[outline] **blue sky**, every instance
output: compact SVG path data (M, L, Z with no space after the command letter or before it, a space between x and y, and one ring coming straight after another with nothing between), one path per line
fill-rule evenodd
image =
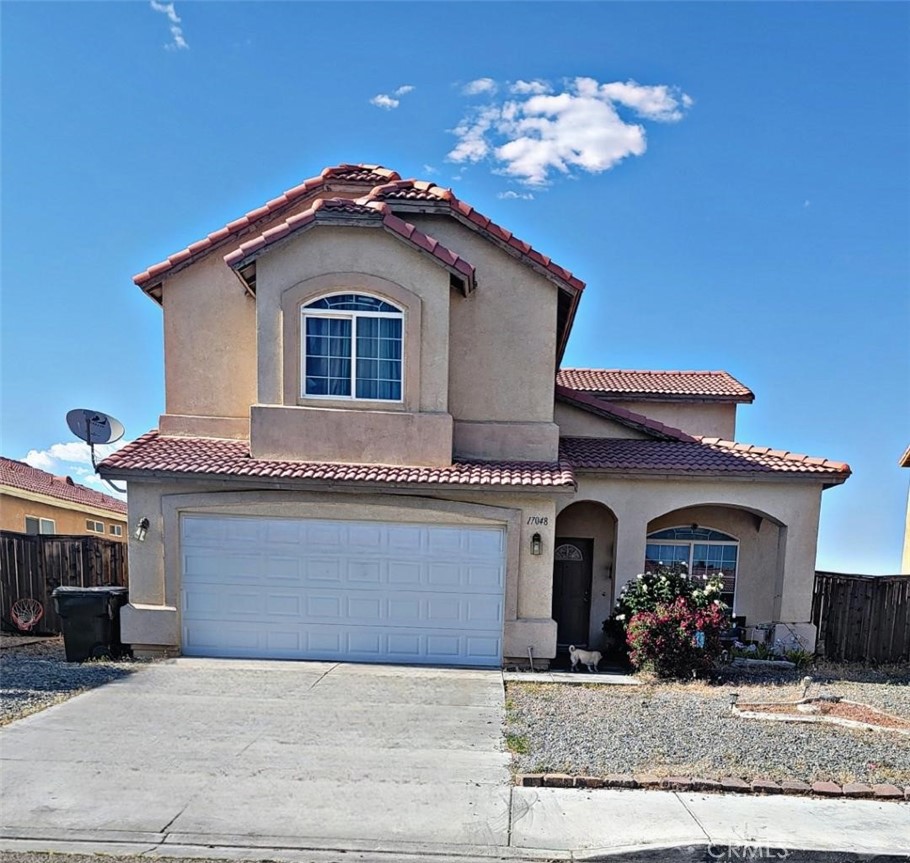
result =
M130 276L333 163L368 161L454 187L457 194L583 278L588 285L564 364L590 367L726 369L753 389L757 401L739 409L738 439L850 462L855 474L845 486L824 492L818 567L861 572L897 572L909 476L896 463L910 439L910 260L910 60L910 5L899 3L299 3L4 2L2 6L2 454L88 479L86 463L63 422L71 406L105 410L123 421L131 438L155 426L163 409L161 311L132 284Z

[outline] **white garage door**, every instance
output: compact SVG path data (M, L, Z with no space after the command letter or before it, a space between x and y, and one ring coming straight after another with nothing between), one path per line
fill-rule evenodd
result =
M195 515L181 517L182 595L182 647L184 654L199 656L285 658L497 666L501 663L505 561L504 529L396 523Z

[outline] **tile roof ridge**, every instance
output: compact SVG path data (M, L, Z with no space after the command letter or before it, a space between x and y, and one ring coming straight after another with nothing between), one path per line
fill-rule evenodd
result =
M432 181L408 180L400 180L392 183L376 186L364 198L377 199L387 194L407 188L415 188L425 192L449 204L449 212L466 225L485 234L509 247L536 266L541 267L573 291L580 293L585 287L585 283L570 272L536 250L528 243L517 238L513 234L456 196L451 188L442 187Z
M410 223L396 215L386 201L372 200L367 197L353 201L343 198L319 199L308 209L289 217L279 224L248 240L223 256L224 263L233 268L240 267L254 255L276 242L289 236L295 231L319 220L319 213L328 214L332 209L348 210L349 216L358 217L351 209L358 209L360 218L374 218L380 221L384 228L430 256L465 281L465 293L474 290L477 269L471 263Z
M596 397L560 384L555 384L555 395L577 405L611 417L626 425L632 424L645 430L654 432L682 442L694 442L696 438L682 430L662 423L646 416L612 404Z
M700 436L695 436L698 442L704 445L755 455L767 455L787 461L828 468L847 474L852 474L852 470L848 463L815 456L811 456L786 450L774 449L770 447L727 440L718 437Z
M331 180L344 180L343 174L364 171L387 177L390 183L401 179L397 172L379 165L342 163L324 168L318 176L305 179L300 183L211 233L133 276L133 282L138 286L143 286L199 253L207 251L247 227L327 184ZM365 181L349 180L352 183L359 184Z

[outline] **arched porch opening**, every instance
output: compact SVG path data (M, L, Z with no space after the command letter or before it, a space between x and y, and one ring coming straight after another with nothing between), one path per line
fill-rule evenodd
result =
M774 621L778 616L784 565L786 526L770 514L748 508L722 504L701 504L668 511L648 522L643 569L652 569L661 563L684 562L691 577L720 575L724 585L723 600L732 607L734 616L746 618L747 625Z
M556 520L553 581L553 617L557 624L558 653L567 650L569 644L600 650L602 639L602 623L610 615L612 608L616 534L616 516L610 508L597 501L584 500L573 502L559 513Z

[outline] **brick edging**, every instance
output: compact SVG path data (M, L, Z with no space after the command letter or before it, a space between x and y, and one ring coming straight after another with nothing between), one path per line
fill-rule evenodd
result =
M560 773L517 774L516 784L523 787L579 788L588 789L609 788L690 791L771 795L780 794L852 799L873 798L877 800L910 801L910 786L904 787L883 783L879 784L849 783L842 785L831 782L816 782L811 784L797 780L785 780L778 782L765 779L756 779L750 782L734 777L729 777L719 780L677 776L661 777L650 775L613 774L601 777L591 776L577 776Z

